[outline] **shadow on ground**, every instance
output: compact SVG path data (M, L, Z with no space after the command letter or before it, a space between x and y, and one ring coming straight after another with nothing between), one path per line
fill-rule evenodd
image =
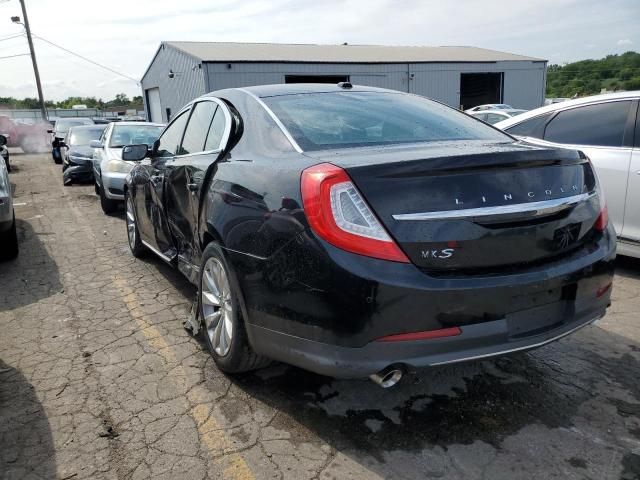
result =
M4 479L20 479L31 478L52 479L56 478L56 461L51 429L45 412L35 393L34 388L19 371L8 366L0 359L0 477Z
M36 233L30 223L17 218L16 223L20 253L16 259L0 263L0 312L11 310L37 302L61 291L63 287L60 280L58 267L47 251L41 239L52 234L48 232L42 232Z

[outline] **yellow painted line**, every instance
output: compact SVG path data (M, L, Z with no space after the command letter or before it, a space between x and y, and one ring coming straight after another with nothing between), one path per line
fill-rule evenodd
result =
M168 364L178 364L168 375L172 377L186 377L187 373L162 335L161 331L151 323L146 315L141 313L140 306L137 296L125 279L116 276L112 281L124 296L123 300L130 314L147 341ZM196 393L190 399L195 405L189 413L196 424L201 441L205 445L212 455L222 455L232 449L232 443L225 435L220 426L211 414L210 407L205 403L209 401L205 395ZM237 453L231 453L216 460L223 468L223 478L234 480L254 480L255 476L241 455Z

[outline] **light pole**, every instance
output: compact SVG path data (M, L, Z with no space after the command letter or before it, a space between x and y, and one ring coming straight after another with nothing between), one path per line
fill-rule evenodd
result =
M24 0L19 0L21 5L24 23L20 22L20 17L15 16L11 17L12 23L22 24L25 28L32 61L35 77L41 112L43 121L47 122L47 115L44 100L38 67L29 24L27 13Z

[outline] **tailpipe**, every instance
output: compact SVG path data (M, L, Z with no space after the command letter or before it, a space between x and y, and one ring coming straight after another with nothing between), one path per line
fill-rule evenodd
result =
M395 366L389 366L377 373L370 375L370 379L375 383L383 388L390 388L396 385L402 378L404 373L402 369Z

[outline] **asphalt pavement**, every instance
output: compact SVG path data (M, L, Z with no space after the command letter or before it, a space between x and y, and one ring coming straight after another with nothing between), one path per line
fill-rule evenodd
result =
M367 380L338 381L279 364L253 373L230 377L217 370L202 341L182 329L196 291L181 274L153 256L140 260L132 257L127 246L124 212L105 217L91 185L63 186L60 168L49 156L12 153L15 206L21 251L17 260L0 264L0 479L378 479L640 479L640 261L619 257L611 307L605 318L569 337L529 353L409 373L397 387L386 391Z

